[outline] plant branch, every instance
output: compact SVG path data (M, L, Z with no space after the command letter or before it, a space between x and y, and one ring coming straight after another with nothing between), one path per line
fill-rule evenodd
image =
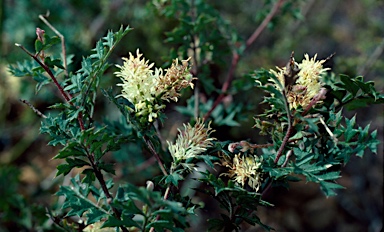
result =
M39 15L39 18L53 31L56 35L60 37L61 41L61 45L62 49L63 57L64 71L66 76L68 76L67 59L65 43L65 37L54 27L47 21L45 17L48 17L48 13L46 16L42 15Z
M292 119L291 112L290 112L288 100L287 100L285 91L283 91L284 103L286 109L287 115L288 124L288 128L281 145L279 149L276 157L274 161L275 164L277 164L279 159L281 156L285 147L288 142L293 129L292 124Z
M376 48L372 54L362 66L358 68L357 72L358 74L363 76L368 74L374 64L380 57L384 50L384 39L383 37L380 43Z
M29 101L21 99L18 100L20 101L28 106L39 116L43 118L47 118L47 116L42 113L32 105Z
M164 195L163 199L166 200L167 200L168 197L170 192L170 185L168 185L168 186L164 194ZM153 232L155 228L153 227L151 227L149 231L149 232ZM157 215L156 219L154 220L157 221L160 219L160 215Z
M240 56L238 52L233 50L231 65L228 72L226 79L222 87L221 92L209 111L208 111L204 117L204 120L208 119L208 118L212 113L215 108L219 105L227 94L227 91L231 85L232 82L234 78L234 72L237 66ZM264 19L261 24L257 27L253 34L250 36L246 42L245 46L244 51L248 49L261 34L265 29L268 24L276 14L280 8L284 0L278 0L273 6L270 12Z
M160 158L160 156L159 156L154 148L153 144L152 143L148 137L144 135L143 138L143 139L147 145L149 149L152 154L156 159L161 170L164 175L167 176L168 174L164 167L164 166Z
M49 68L44 62L39 60L36 55L35 55L31 53L21 45L16 43L15 45L19 47L30 56L45 70L59 90L64 99L71 105L73 106L73 103L70 102L72 98L69 94L67 94L58 82L56 78L52 72Z
M278 0L273 6L270 12L259 26L249 38L246 42L246 46L248 47L259 37L262 32L267 26L268 24L276 14L280 8L284 0Z
M96 164L94 159L94 155L89 152L88 147L84 146L84 148L87 154L87 157L90 162L92 168L95 174L95 176L99 182L102 189L104 193L107 198L107 202L110 206L116 218L119 219L121 218L121 214L116 208L111 205L113 198L109 192L105 181L102 173L98 166ZM123 232L129 232L127 231L129 230L122 226L120 226Z
M325 88L321 88L318 94L316 94L305 109L303 113L302 112L302 116L305 116L312 108L317 102L323 99L325 99L325 94L326 96L327 90Z
M195 35L192 34L191 36L192 44L192 49L193 55L192 59L193 59L192 73L195 78L198 74L198 71L199 67L197 55L197 43ZM197 79L195 86L194 93L194 117L197 118L199 117L199 99L200 83ZM191 2L191 13L192 21L195 22L196 20L196 10L195 1L193 0Z
M68 104L75 107L75 105L71 102L72 96L64 90L58 82L56 78L50 69L43 61L39 60L37 56L38 54L35 55L31 53L25 48L21 45L16 43L15 45L18 47L19 47L37 62L47 73L53 81L56 86L59 90L61 94ZM85 130L84 123L82 117L82 115L81 111L78 115L78 120L81 130Z
M45 65L45 63L41 61L34 55L27 50L21 45L17 44L15 45L19 47L35 60L48 74L51 78L59 90L66 101L72 106L74 106L74 105L71 101L72 97L65 92L64 90L60 85L52 72L49 68L49 67ZM100 169L97 166L94 159L94 155L89 153L87 146L85 149L87 152L87 157L90 162L92 169L94 170L95 176L98 180L105 195L108 199L108 204L113 199L107 188L105 181ZM85 129L83 121L81 111L78 116L78 119L81 130L84 131ZM117 218L120 219L121 215L121 214L117 209L110 205L111 208ZM125 227L121 226L120 228L121 228L123 232L128 232L128 231Z

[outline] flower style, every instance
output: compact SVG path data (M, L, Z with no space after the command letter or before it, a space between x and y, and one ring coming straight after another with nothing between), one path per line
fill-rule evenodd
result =
M295 63L298 67L299 71L296 78L295 82L292 87L288 88L285 85L285 80L284 75L286 75L287 69L286 67L282 68L277 68L278 71L270 70L270 72L276 76L284 88L285 87L287 90L287 99L289 103L291 109L297 109L300 105L304 108L310 105L313 98L320 93L323 85L321 81L321 75L331 68L323 68L323 64L327 61L325 60L316 61L317 53L313 58L309 58L309 54L305 54L303 59L301 63ZM276 83L276 87L281 90L281 89Z
M145 119L145 121L151 122L158 117L158 112L166 107L162 102L162 100L170 101L171 100L177 101L177 99L180 95L180 90L189 86L193 87L192 80L194 79L190 73L189 74L190 67L187 60L183 60L181 65L178 64L178 60L174 60L172 67L166 70L164 76L162 68L156 68L152 70L154 64L145 59L138 49L135 56L131 53L129 54L129 58L123 58L124 61L122 66L116 65L120 70L114 74L122 79L122 83L116 84L122 87L122 91L120 95L132 103L135 107L136 116Z
M208 147L212 146L212 142L216 138L209 138L210 134L215 131L210 127L210 124L208 124L207 129L204 125L204 121L199 119L198 119L196 123L193 127L188 123L187 125L184 124L184 131L178 130L179 134L174 144L172 144L167 140L168 148L175 162L184 160L195 157L199 154L205 151Z
M229 168L228 173L221 174L228 176L243 187L248 179L248 185L257 192L261 185L261 173L260 169L262 162L262 157L255 156L241 156L241 154L236 154L232 162L227 156L223 155L222 157L223 159L221 165Z

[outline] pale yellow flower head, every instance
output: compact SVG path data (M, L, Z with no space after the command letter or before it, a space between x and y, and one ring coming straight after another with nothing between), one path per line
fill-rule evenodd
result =
M178 161L196 157L199 154L207 150L208 147L212 146L212 141L216 139L208 137L213 131L209 123L206 128L203 120L198 119L195 125L191 126L189 123L184 125L184 131L178 130L179 134L174 144L172 144L167 140L168 148L174 160L174 161Z
M307 94L309 98L313 98L316 94L318 94L323 84L321 81L321 75L325 73L326 73L327 70L330 70L330 68L323 68L323 63L327 60L316 61L317 55L317 54L312 58L310 59L308 55L309 54L305 54L304 57L306 58L302 60L302 62L298 64L300 71L298 74L298 78L296 82L297 85L304 86L306 87Z
M222 165L228 167L229 169L228 173L222 174L228 176L237 183L244 187L245 183L246 183L253 189L257 192L261 185L261 177L262 171L261 173L262 157L255 156L245 156L240 154L236 154L232 161L227 156L223 155Z
M285 77L286 67L282 68L277 67L277 71L273 70L269 71L278 78L280 82L285 88L288 102L291 109L295 109L301 106L305 109L307 107L315 96L319 94L321 89L323 85L321 78L321 76L328 70L331 68L323 68L323 64L327 61L325 60L316 61L317 55L316 53L314 57L310 58L308 54L305 54L303 59L301 63L294 63L298 66L299 71L295 77L294 85L290 86L285 86ZM274 85L281 90L277 84Z
M123 81L117 85L123 87L120 96L125 98L135 106L135 115L138 117L145 118L146 121L151 122L158 117L158 113L166 107L162 102L162 100L174 100L176 101L180 94L181 89L189 86L193 87L192 81L193 79L191 74L189 73L190 67L187 60L183 61L181 65L179 65L177 60L175 60L171 68L167 69L165 75L163 73L163 69L159 68L152 69L154 65L153 63L149 64L149 61L145 59L138 49L135 56L131 53L129 54L129 58L123 58L124 61L122 66L116 65L120 70L114 73Z

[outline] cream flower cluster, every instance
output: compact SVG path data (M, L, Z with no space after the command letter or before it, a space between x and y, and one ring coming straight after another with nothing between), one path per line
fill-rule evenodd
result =
M287 72L287 67L281 68L277 67L277 71L273 70L269 71L276 76L280 82L287 90L287 98L291 109L296 109L300 106L306 108L314 97L319 94L323 84L321 81L321 75L331 68L323 68L323 64L327 61L325 60L316 61L317 53L313 58L309 58L309 54L305 54L303 59L301 63L295 63L300 71L297 74L296 80L294 84L289 89L285 84L285 76Z
M162 103L162 99L167 101L172 100L177 101L177 99L180 95L180 90L189 86L193 88L192 80L194 79L189 71L190 67L187 60L182 61L181 66L176 59L170 68L164 71L160 68L152 69L154 65L153 63L149 64L149 61L144 58L137 49L136 57L131 53L129 54L129 58L123 58L123 66L115 65L121 70L114 73L115 75L121 79L123 82L116 85L123 87L120 95L130 101L135 107L136 116L143 118L147 121L151 122L158 117L158 113L166 106Z
M227 175L237 183L244 187L246 181L248 185L257 192L261 185L261 176L262 172L260 171L262 163L262 157L255 156L242 156L241 154L237 154L231 161L227 156L223 155L222 163L221 165L229 168L228 173L224 173L221 175Z
M184 125L184 131L178 130L179 134L174 144L167 141L169 150L175 162L188 159L193 158L197 155L207 150L208 147L212 146L212 141L216 139L209 137L212 132L214 132L210 126L210 123L206 128L203 120L198 119L195 125L191 126L189 123Z

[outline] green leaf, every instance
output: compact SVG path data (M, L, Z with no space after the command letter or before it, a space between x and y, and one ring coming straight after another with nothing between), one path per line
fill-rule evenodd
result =
M129 202L127 202L123 205L124 213L133 214L141 214L141 215L145 216L144 212L143 212L137 207L133 201L129 200L127 201Z
M43 49L43 44L40 40L36 39L35 42L35 52L38 53Z
M56 44L60 43L61 41L61 40L58 36L54 36L50 37L46 34L44 34L44 45L42 49L43 50L45 50Z
M68 145L61 149L57 155L52 158L55 159L64 159L70 157L70 156L75 157L79 157L86 156L86 152L82 149L78 147L76 143L69 143Z
M206 164L212 168L214 168L214 163L213 165L212 161L216 161L221 160L218 157L209 155L201 155L197 156L198 159L202 159Z
M327 197L332 196L333 196L337 195L335 191L333 190L336 189L344 189L344 187L338 184L330 182L321 182L320 185L321 188L324 193Z
M96 54L93 54L89 57L92 58L102 59L104 55L104 48L103 43L100 39L96 44L96 48L91 51L96 51Z
M224 224L223 220L214 218L212 219L208 219L207 221L209 225L208 230L209 231L220 231L224 228L225 222Z
M139 224L135 221L132 218L132 216L128 216L124 214L122 216L122 220L120 220L116 218L113 216L109 216L108 218L103 224L100 228L113 227L118 227L122 226L127 227L133 227L140 228Z
M89 169L84 169L82 172L85 176L82 181L84 183L90 184L94 182L95 180L95 174L93 169L87 168Z
M66 175L71 171L73 167L69 166L71 165L65 164L61 164L57 166L57 170L58 170L56 174L56 177L62 174L65 176Z
M61 164L57 166L57 170L56 176L59 176L60 174L67 175L72 169L76 167L79 168L85 166L90 166L89 163L83 160L76 158L67 158L66 161L68 163L64 164Z
M352 81L351 78L345 75L340 75L340 79L344 84L345 85L343 87L347 90L352 93L352 97L355 97L359 89L359 86L354 82L356 81Z
M174 231L173 223L169 223L171 222L167 220L157 220L148 224L147 223L146 229L150 229L151 227L155 228L156 231L163 231L164 229L168 229L172 231Z
M232 112L224 119L218 122L218 125L221 126L225 125L228 126L232 127L239 126L240 126L240 123L232 119L235 117L236 113L234 110L233 112Z
M96 222L99 222L101 219L109 217L108 216L108 214L106 214L102 211L99 210L95 208L91 208L86 215L88 219L87 222L87 224L92 224Z
M350 120L346 118L345 120L346 122L346 126L347 126L344 134L345 138L345 141L348 142L358 133L358 130L356 129L354 129L355 123L355 116L350 119Z
M114 166L115 168L114 164L108 163L100 162L99 161L98 166L101 170L103 170L108 173L110 173L114 175L115 175L115 171Z
M316 175L317 178L321 181L329 180L333 180L337 179L341 177L340 175L340 171L333 171L335 172L330 172L320 175Z
M167 184L172 183L173 185L177 187L178 186L178 182L184 179L182 175L181 175L177 172L175 172L171 174L167 176L166 175L165 182Z
M62 66L61 61L60 59L56 59L52 60L51 59L50 57L46 57L44 60L44 63L49 67L53 69L55 66L61 69L65 69L63 65Z

